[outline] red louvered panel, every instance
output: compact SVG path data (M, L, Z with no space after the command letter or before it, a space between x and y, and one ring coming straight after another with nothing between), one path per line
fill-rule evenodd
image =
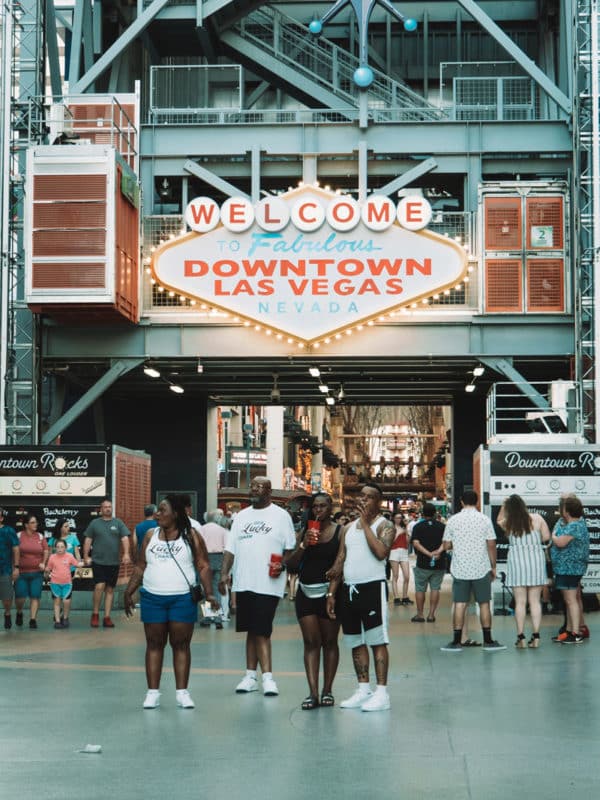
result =
M139 252L139 225L138 218L139 212L125 197L120 190L123 169L117 164L116 216L115 257L116 276L116 301L123 314L133 321L137 322L139 314L138 309Z
M485 311L490 312L519 312L523 310L521 273L522 263L520 259L488 259L485 263L486 282L485 287Z
M59 264L53 263L34 262L32 270L32 285L34 289L54 289L105 288L105 265L100 263L94 264L82 263L63 263Z
M72 201L58 201L51 203L34 202L33 224L35 228L75 228L106 227L106 204L101 201L76 202Z
M521 198L517 197L485 197L484 201L485 221L485 250L522 250Z
M32 241L32 248L33 258L53 256L75 257L88 256L105 256L106 235L104 229L78 229L74 230L39 230L33 232Z
M527 270L527 291L528 295L527 310L539 312L565 312L564 275L564 264L563 259L529 259L526 264Z
M552 197L528 197L526 201L527 236L527 249L563 249L564 245L563 229L564 229L563 213L564 203L562 195Z
M36 175L34 179L34 201L51 200L104 200L107 192L107 175L99 175L77 174L73 175L58 174L54 175Z

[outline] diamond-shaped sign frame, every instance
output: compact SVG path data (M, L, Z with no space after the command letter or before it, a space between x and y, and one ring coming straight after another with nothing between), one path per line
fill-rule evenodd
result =
M166 288L234 317L310 345L378 318L454 287L463 281L468 265L466 250L457 242L426 229L415 231L407 230L396 221L384 231L370 230L361 219L352 230L343 232L333 229L326 220L316 231L301 231L290 222L280 231L266 231L255 222L243 232L234 233L221 223L207 233L186 233L159 246L153 254L151 270L156 281ZM306 185L278 196L292 211L299 203L326 207L332 200L341 200L337 193Z

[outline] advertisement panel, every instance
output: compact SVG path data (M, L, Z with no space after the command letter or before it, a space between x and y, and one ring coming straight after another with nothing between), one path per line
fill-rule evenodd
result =
M558 521L558 505L561 495L572 493L578 496L584 507L584 516L590 537L590 560L588 570L582 582L585 592L600 592L600 447L596 445L579 445L535 444L531 445L503 443L480 449L474 463L480 463L482 494L482 510L490 515L494 524L504 500L509 494L520 494L531 512L537 512L545 518L551 531ZM506 561L507 542L501 530L496 526L498 538L498 562Z
M0 452L0 495L16 497L104 497L107 493L107 452L82 449L48 449L3 448Z

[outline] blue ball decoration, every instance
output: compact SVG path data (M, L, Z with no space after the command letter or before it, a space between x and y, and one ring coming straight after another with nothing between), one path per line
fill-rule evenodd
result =
M355 70L353 78L355 83L359 88L365 89L370 86L374 79L374 75L372 70L367 66L361 66Z
M314 20L310 22L309 27L310 32L315 35L319 35L322 31L322 23L318 20Z
M416 30L418 25L418 24L416 20L411 18L407 18L404 22L404 29L408 32L412 32Z

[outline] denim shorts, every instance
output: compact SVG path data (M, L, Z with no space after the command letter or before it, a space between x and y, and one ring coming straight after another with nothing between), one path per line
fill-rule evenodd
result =
M140 593L141 619L143 623L160 623L177 622L195 624L198 618L198 607L192 601L189 591L183 594L165 595L152 594L142 587Z
M30 573L20 574L15 583L15 594L16 598L26 598L39 599L41 598L43 583L43 573L38 571Z
M571 590L576 589L580 586L581 576L579 575L570 575L554 574L554 588L560 590Z
M52 594L54 598L59 598L65 600L71 597L73 587L72 584L64 584L50 583L50 589Z

